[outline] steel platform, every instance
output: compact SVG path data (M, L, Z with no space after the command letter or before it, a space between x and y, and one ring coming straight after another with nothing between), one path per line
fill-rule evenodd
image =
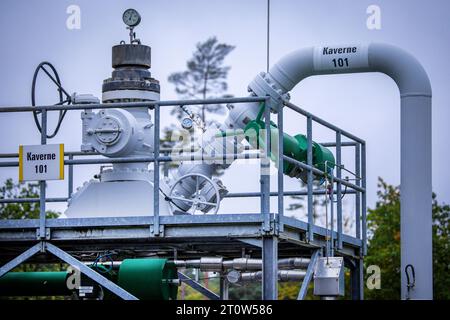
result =
M62 260L77 267L85 274L112 292L125 299L136 299L132 295L84 265L82 261L89 261L98 254L107 251L114 251L120 258L137 257L162 257L184 259L198 258L206 256L220 256L226 258L237 258L245 255L262 258L262 299L277 299L277 257L309 257L313 258L331 249L334 255L343 256L352 274L352 298L362 299L362 264L366 249L365 141L333 125L286 101L277 110L277 127L280 132L277 158L279 165L277 177L278 187L276 192L270 191L270 176L264 173L270 165L270 150L264 150L261 154L260 192L229 194L228 197L260 197L260 210L259 214L250 213L159 216L159 203L154 203L154 211L143 217L61 218L48 220L45 216L46 202L66 202L73 191L73 169L74 165L137 162L154 162L155 193L159 191L159 169L164 163L181 160L160 149L160 107L171 106L260 102L265 104L265 119L266 129L270 127L270 97L247 97L219 99L167 101L75 105L0 107L0 113L42 111L43 127L40 144L46 144L45 131L48 111L118 108L147 107L153 112L155 124L155 154L150 157L105 159L106 158L74 159L85 154L78 152L65 152L64 164L69 167L68 184L68 197L56 198L46 197L46 182L40 182L41 191L40 198L20 199L0 199L0 208L11 203L26 202L40 202L40 219L0 220L0 277L24 261L47 263ZM284 107L306 118L308 146L308 162L303 163L284 155L282 148ZM336 197L336 218L336 230L323 228L315 225L313 215L313 196L324 192L313 188L313 174L330 178L336 187L333 192ZM336 174L324 173L312 165L312 122L322 125L335 132L335 141L322 144L336 149ZM308 172L307 190L284 191L283 161L287 161ZM305 195L307 200L307 222L284 216L284 196ZM342 206L343 187L346 193L355 195L355 237L343 233ZM353 149L355 162L354 183L342 178L342 171L346 170L341 161L341 150L345 147ZM18 167L17 153L2 153L0 157L0 167ZM312 276L312 267L309 267L299 292L299 299L304 297ZM275 212L270 211L270 197L276 197L279 203ZM270 140L270 130L266 130L266 142ZM209 297L215 297L212 292L202 291ZM199 291L203 289L188 279ZM343 136L350 141L342 141ZM189 156L181 159L189 161ZM223 155L219 158L231 156Z

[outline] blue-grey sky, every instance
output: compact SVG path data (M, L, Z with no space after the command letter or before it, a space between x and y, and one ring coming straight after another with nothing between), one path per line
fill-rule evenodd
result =
M0 82L0 105L30 105L30 90L33 70L42 59L52 62L58 70L64 85L70 92L91 93L100 97L102 81L111 74L111 46L127 39L127 33L121 20L122 11L131 6L141 12L142 22L136 29L137 35L144 43L152 47L152 75L161 81L161 99L177 99L173 86L166 81L170 73L184 69L186 60L192 55L195 43L215 34L222 41L237 46L225 61L232 68L229 74L229 92L237 96L247 96L247 85L259 71L266 69L266 0L167 0L133 1L42 0L38 1L2 0L0 4L2 45L0 60L2 75ZM271 39L270 60L271 64L292 50L313 45L350 43L387 42L403 48L417 57L429 74L433 90L433 188L441 201L450 202L450 189L447 185L450 177L448 166L450 129L448 122L450 118L450 58L450 1L436 0L341 0L271 0ZM360 137L367 141L368 177L368 206L375 205L378 175L391 184L398 184L400 176L399 115L399 93L393 81L382 74L359 74L355 75L325 76L306 79L291 92L292 102ZM19 144L39 144L39 136L30 114L2 114L0 116L0 152L16 152ZM244 165L235 165L221 178L231 192L257 190L257 169ZM51 143L65 143L67 150L78 150L81 142L81 124L79 112L72 112L66 117L59 135ZM367 7L374 4L381 8L381 30L370 30L366 27ZM66 10L69 5L78 5L81 10L81 30L70 30L65 26L68 15ZM301 118L292 116L287 110L285 130L291 134L304 133L305 123ZM96 166L87 166L76 170L76 184L80 185L98 170ZM253 212L257 211L258 199L253 201L224 203L224 210L232 211L244 204ZM44 80L40 88L39 103L52 103L56 97L54 92L47 89ZM50 195L60 196L65 182L50 182ZM331 139L331 134L317 128L315 139L322 142ZM10 176L17 178L17 169L0 170L0 181ZM175 120L168 118L168 112L163 112L163 126ZM286 178L287 187L294 188L298 185L292 179ZM248 175L247 182L242 182L242 175Z

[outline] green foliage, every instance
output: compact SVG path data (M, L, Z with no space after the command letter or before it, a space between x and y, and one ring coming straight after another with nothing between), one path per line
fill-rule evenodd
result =
M38 201L33 203L16 203L0 204L0 219L38 219L40 210ZM21 198L39 198L39 184L33 183L14 183L12 179L7 179L2 187L0 187L0 199ZM67 266L63 263L53 264L39 264L25 263L20 265L13 270L15 272L46 271L57 271L66 270ZM61 299L64 297L10 297L7 299L25 299L29 300L44 299ZM46 211L46 218L56 218L61 214L53 211Z
M38 219L40 210L38 201L33 203L16 203L0 204L0 219ZM12 179L7 179L2 187L0 187L0 199L21 198L39 198L39 184L33 183L14 183ZM52 211L46 211L46 218L58 218L59 213Z
M220 289L219 276L211 272L200 272L199 277L199 283L215 293L219 294ZM200 293L189 286L183 283L178 291L178 295L177 300L209 300L205 296ZM182 272L191 278L196 279L192 268L187 270L182 270Z
M224 43L220 43L216 37L211 37L205 41L197 43L195 51L192 58L187 61L187 70L173 73L168 77L168 81L174 84L176 92L181 98L190 99L198 99L215 98L229 96L224 94L227 90L228 86L226 80L230 67L223 65L225 57L236 47ZM205 111L216 113L220 113L224 109L217 105L202 105L201 119L205 124ZM183 111L178 106L172 110L172 114L176 114L177 118L181 119L184 115Z
M369 241L368 246L368 254L365 260L366 267L370 265L378 265L381 270L381 290L368 290L366 287L365 296L366 299L400 299L400 271L400 195L399 188L388 184L379 177L379 184L378 199L375 209L368 209L367 224ZM433 195L432 209L433 219L433 250L434 294L435 299L450 299L450 278L448 278L450 262L449 239L449 220L450 206L446 204L439 204L434 193Z
M262 293L261 288L261 282L251 282L247 283L239 283L234 285L230 285L229 294L229 298L232 300L260 300L261 298Z

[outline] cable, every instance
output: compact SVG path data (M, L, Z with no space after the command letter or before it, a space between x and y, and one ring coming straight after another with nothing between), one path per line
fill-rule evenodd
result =
M107 254L100 255L95 259L91 266L93 268L94 268L101 273L109 273L113 268L114 260L110 257L113 255L115 255L115 253L105 253ZM107 258L111 263L109 268L107 268L102 264L98 265L98 261L99 263L102 258Z
M270 45L270 0L267 0L267 37L266 42L267 40L266 46L267 44L266 61L266 72L270 71L269 70L269 63Z
M58 88L57 90L59 94L59 102L54 105L62 105L66 103L71 104L72 100L71 96L67 92L62 86L59 76L55 68L51 63L44 61L39 64L35 70L32 81L31 98L32 106L36 106L36 101L35 94L37 77L40 70L43 70L46 74ZM45 136L50 139L56 136L59 131L61 125L64 118L66 114L67 110L60 110L57 124L53 133ZM34 120L39 132L42 133L42 127L39 122L38 115L42 111L33 111L33 116ZM54 76L44 67L48 66L51 70ZM63 99L63 93L66 97L66 99Z
M405 272L407 280L407 300L411 299L410 298L410 292L415 286L415 270L413 265L409 264L405 266ZM407 271L410 270L412 279L412 281L411 282L410 273Z

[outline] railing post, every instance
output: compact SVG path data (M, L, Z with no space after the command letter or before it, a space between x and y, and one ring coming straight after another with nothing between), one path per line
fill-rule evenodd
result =
M39 230L38 239L45 239L46 235L46 181L40 181L40 210L39 220L40 220L39 226ZM42 112L41 125L41 144L44 145L47 143L47 110L43 108Z
M68 167L68 198L70 198L73 192L73 164L69 164ZM73 154L69 154L68 158L70 159L68 160L73 160Z
M340 181L341 177L342 168L341 153L341 132L337 130L336 135L336 151L337 173L337 179L338 177L337 186L337 248L342 250L342 235L343 231L342 220L342 191L341 189L342 185Z
M154 107L155 124L154 129L154 175L153 188L154 186L153 205L154 210L153 218L154 216L153 223L153 236L159 236L160 232L160 227L159 204L159 168L160 170L159 161L160 137L160 107L157 103Z
M270 209L270 148L271 144L270 115L270 98L267 98L265 104L265 108L264 112L265 122L264 138L265 144L263 152L260 163L260 172L261 194L261 212L264 216L263 232L271 232Z
M265 145L264 156L261 160L261 192L262 196L261 205L262 213L264 216L263 231L270 234L263 236L262 242L263 244L262 251L262 270L263 274L262 281L262 300L276 300L278 296L278 239L276 235L272 234L272 225L270 209L270 164L271 142L270 117L270 98L267 96L265 103L264 118L265 116Z
M314 240L314 233L313 202L313 173L311 169L308 169L307 176L307 190L308 194L307 199L307 203L308 225L308 241L311 242ZM307 118L307 164L312 167L313 164L312 141L312 119L309 115Z
M366 215L366 197L367 193L366 186L366 146L364 142L361 146L361 152L362 160L361 164L362 178L362 186L364 190L363 194L362 195L362 229L363 249L363 255L367 255L367 236Z
M277 122L278 130L278 153L277 157L278 161L278 189L277 187L278 193L278 224L279 232L284 232L283 220L282 218L284 214L284 160L283 156L284 152L284 141L283 120L284 104L280 104L278 112Z
M356 191L355 198L355 219L356 227L355 234L356 238L361 239L361 193L360 191ZM357 186L361 186L361 180L360 182L361 172L361 167L360 144L356 142L355 149L355 169L356 179L355 183Z

